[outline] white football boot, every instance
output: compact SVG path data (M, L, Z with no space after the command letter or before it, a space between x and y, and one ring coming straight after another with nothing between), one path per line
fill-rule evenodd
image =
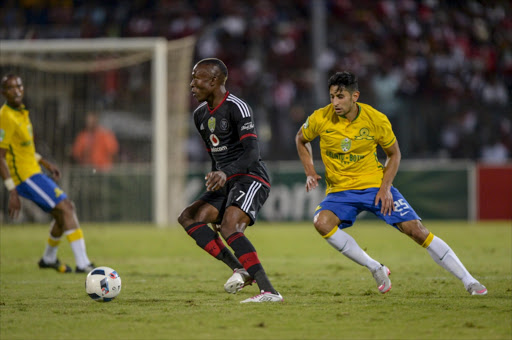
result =
M253 297L244 300L239 303L247 303L254 302L258 303L263 302L280 302L284 301L284 299L280 293L274 294L270 292L267 292L261 291L261 293Z
M238 268L233 271L233 275L228 279L224 286L226 292L231 294L235 294L243 288L248 285L252 285L253 282L255 282L244 268Z
M374 271L372 271L372 274L377 284L379 291L383 294L387 292L391 289L391 282L388 276L390 275L390 271L386 266L382 265Z
M474 282L474 283L469 284L467 288L465 289L472 295L485 295L487 294L487 290L485 286L484 286L478 282Z

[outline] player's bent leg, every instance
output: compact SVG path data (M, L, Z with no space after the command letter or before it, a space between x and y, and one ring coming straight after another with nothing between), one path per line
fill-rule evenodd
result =
M400 223L399 228L423 247L424 247L435 262L460 280L461 280L464 285L466 290L472 295L486 295L487 291L486 287L479 283L468 271L448 244L447 244L440 238L435 236L424 227L419 220L414 220Z
M337 216L331 211L327 210L323 210L314 216L313 224L315 228L320 235L325 238L330 233L333 231L333 227L337 227L341 222Z
M192 203L191 205L184 209L178 218L178 222L182 225L188 235L194 239L197 245L214 257L224 263L233 270L238 269L243 267L238 260L228 248L224 244L219 236L216 225L213 226L214 230L208 226L208 223L215 223L219 215L219 210L209 203L200 200Z
M61 263L57 257L58 247L60 243L63 232L54 219L51 223L50 231L45 249L42 257L38 263L39 268L44 269L50 268L54 269L58 272L63 273L68 273L72 272L71 267L66 264Z
M39 260L38 264L39 268L44 269L50 268L55 270L60 273L70 273L73 271L69 265L59 262L61 261L57 258L57 253L58 247L60 243L62 234L63 234L62 230L56 221L57 220L53 220L51 224L50 231L43 257Z
M87 255L85 242L83 232L80 227L73 202L66 198L66 199L58 203L54 209L50 212L56 221L56 227L57 225L63 230L74 254L76 265L75 273L86 273L94 269L94 264L89 259Z
M251 221L249 217L246 213L236 206L229 206L226 210L221 226L221 233L230 247L234 250L235 255L248 273L256 282L261 292L277 295L279 294L272 285L264 270L254 247L244 233L245 229Z
M316 229L329 244L335 249L356 263L369 269L373 276L377 284L377 287L382 294L387 293L391 288L391 282L389 278L390 272L388 268L372 258L366 253L348 233L338 228L338 226L341 222L334 213L328 210L322 210L315 216L314 223Z
M422 224L420 220L413 220L409 221L403 222L397 224L398 229L402 232L408 236L421 246L424 243L430 233L428 229Z
M213 223L217 221L219 214L219 210L212 205L206 202L198 200L194 202L184 209L180 214L178 218L178 221L183 228L185 228L194 223L200 222L207 223Z

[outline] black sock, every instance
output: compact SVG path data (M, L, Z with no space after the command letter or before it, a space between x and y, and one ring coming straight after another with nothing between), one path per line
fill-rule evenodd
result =
M267 292L277 293L270 282L258 258L256 250L244 234L240 232L236 232L226 238L227 244L235 251L235 255L250 275L251 277L255 279L260 289Z
M185 228L185 231L195 240L197 245L214 257L222 261L232 269L241 268L242 266L237 259L228 248L226 248L224 244L216 232L215 232L205 223L199 222L191 225Z
M230 267L233 271L234 270L238 268L244 268L235 256L224 244L222 240L218 234L216 234L216 236L215 240L217 244L221 250L219 254L215 257L219 260L220 260Z

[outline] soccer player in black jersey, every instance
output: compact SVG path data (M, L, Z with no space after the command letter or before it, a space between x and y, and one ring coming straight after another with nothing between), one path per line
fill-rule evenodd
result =
M259 260L255 249L244 233L246 227L254 224L258 212L268 197L270 191L269 176L265 165L261 159L253 117L252 109L243 101L227 91L225 85L228 75L227 67L221 60L214 58L200 60L192 70L191 93L201 103L195 110L193 114L194 123L204 142L212 161L212 169L205 177L206 192L180 214L178 221L198 245L214 257L222 261L234 271L224 286L226 292L235 294L255 280L260 290L260 294L240 302L276 302L283 301L283 297L274 289ZM218 235L218 230L235 254L229 250ZM208 224L213 224L216 230L211 229Z

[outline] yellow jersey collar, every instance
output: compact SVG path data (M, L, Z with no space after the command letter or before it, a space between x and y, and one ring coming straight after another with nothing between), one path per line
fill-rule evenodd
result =
M10 106L6 101L5 104L3 105L5 105L11 109L16 111L23 112L27 109L26 108L24 104L21 104L19 108L15 108Z

